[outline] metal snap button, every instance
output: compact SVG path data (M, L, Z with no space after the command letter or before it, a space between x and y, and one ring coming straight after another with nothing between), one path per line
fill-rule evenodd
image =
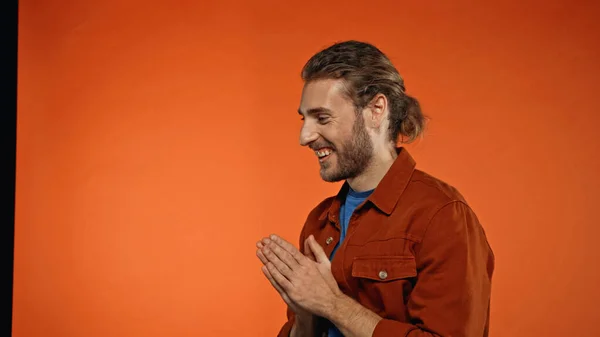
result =
M333 237L328 237L326 240L326 244L328 245L332 243L333 241Z
M385 279L388 277L388 273L386 271L382 270L383 271L380 271L378 275L380 279L384 280Z

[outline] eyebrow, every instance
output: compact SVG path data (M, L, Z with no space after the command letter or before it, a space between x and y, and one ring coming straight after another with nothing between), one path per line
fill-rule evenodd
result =
M322 107L315 107L317 108L312 108L307 110L306 113L308 115L312 115L320 113L331 113L333 112L329 109ZM301 115L305 115L304 114L301 110L302 109L298 109L298 113Z

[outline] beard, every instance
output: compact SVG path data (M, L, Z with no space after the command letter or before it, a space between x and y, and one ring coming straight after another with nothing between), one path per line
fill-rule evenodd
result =
M327 182L336 182L357 177L364 172L369 165L373 156L373 144L367 132L365 124L362 115L358 115L352 130L352 137L344 142L341 147L333 147L336 158L335 164L327 161L321 163L321 167L320 174L323 180Z

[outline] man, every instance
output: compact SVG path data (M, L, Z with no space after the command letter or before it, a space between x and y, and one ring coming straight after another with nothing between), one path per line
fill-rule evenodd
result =
M424 118L417 100L406 94L403 80L387 57L373 45L354 41L336 44L314 55L301 71L304 84L299 111L303 121L299 142L314 151L320 164L320 176L327 182L345 181L338 194L323 201L310 212L300 234L299 249L274 234L257 242L257 255L263 264L262 271L288 306L287 318L278 336L345 336L350 337L425 336L480 337L488 335L491 286L494 258L483 229L473 211L455 188L415 168L415 162L400 144L413 141L420 136L424 128Z

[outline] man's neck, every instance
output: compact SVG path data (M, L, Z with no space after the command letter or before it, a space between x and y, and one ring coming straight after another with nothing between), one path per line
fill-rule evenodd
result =
M359 192L367 191L375 189L380 182L387 173L397 157L396 148L391 151L381 151L375 154L367 169L360 175L356 177L347 180L348 183L353 190Z

